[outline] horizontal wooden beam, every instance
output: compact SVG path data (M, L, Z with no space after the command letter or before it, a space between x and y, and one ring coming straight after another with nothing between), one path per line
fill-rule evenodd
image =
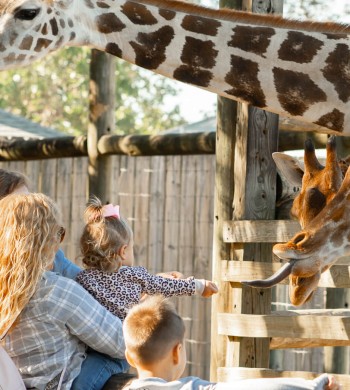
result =
M350 340L338 340L316 339L303 339L295 338L273 337L270 341L270 350L279 349L285 349L308 348L316 348L330 346L328 347L350 346Z
M130 135L126 136L108 135L101 137L98 143L98 152L102 155L124 154L134 156L171 155L180 155L211 154L215 153L216 132L208 132L206 133L165 134L163 135Z
M248 220L244 221L224 221L223 226L223 238L224 242L233 243L254 243L259 242L270 243L283 242L287 241L294 236L294 235L301 230L299 223L291 220Z
M263 338L270 337L293 338L336 340L348 340L350 335L350 310L336 309L328 309L320 310L316 309L314 310L300 310L278 311L265 315L235 314L223 313L218 313L218 333L224 335L236 337L244 337Z
M85 136L71 137L64 137L41 139L33 139L25 140L17 138L6 140L0 140L0 161L17 161L32 160L56 158L87 156L87 144Z
M256 368L234 367L218 367L218 382L233 382L236 380L246 379L261 378L286 378L284 377L293 378L297 378L298 377L308 379L313 379L321 374L321 373L302 371L287 371L275 370L264 368ZM344 390L346 389L350 389L350 375L346 375L332 374L342 385Z
M223 281L238 283L242 280L262 279L266 279L280 269L281 264L277 262L273 263L269 263L245 261L223 260L222 263L222 272L221 276ZM343 288L350 288L350 265L340 265L336 264L322 274L318 286L320 287ZM289 279L285 278L280 284L289 284Z
M163 155L180 155L211 154L215 154L216 132L212 132L151 135L129 135L125 136L111 135L106 135L101 138L98 143L98 150L101 155L123 155L140 156ZM0 140L0 161L16 161L44 159L66 157L76 157L87 156L87 140L86 136L80 136L76 137L69 136L43 139L32 139L26 140L18 138L10 139L4 138ZM280 151L286 151L292 149L304 149L305 136L298 137L295 132L298 127L301 128L298 124L291 125L294 121L286 118L284 121L288 124L288 128L293 128L292 143L289 131L283 131L283 128L287 128L285 124L280 123L282 127L279 137ZM306 125L299 131L318 131L322 132L327 129ZM324 147L326 144L326 137L314 140L316 147Z

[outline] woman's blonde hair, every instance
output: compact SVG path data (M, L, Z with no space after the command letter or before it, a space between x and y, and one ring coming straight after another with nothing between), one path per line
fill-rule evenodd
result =
M0 303L0 338L8 331L18 316L35 292L39 281L44 271L52 266L55 254L58 249L63 230L59 222L60 214L56 205L51 199L43 194L33 194L22 195L18 194L8 195L0 201Z
M121 265L121 260L119 256L119 251L123 245L128 245L132 237L132 231L125 219L119 216L112 216L104 217L104 211L105 207L97 197L93 197L89 201L84 213L85 225L80 239L81 259L85 267L89 269L98 269L103 271L110 272L117 270Z

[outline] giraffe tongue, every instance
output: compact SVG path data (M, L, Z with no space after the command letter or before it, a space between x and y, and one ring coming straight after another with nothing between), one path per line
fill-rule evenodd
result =
M270 277L266 279L261 279L245 281L241 281L241 284L257 288L267 288L272 287L280 282L291 274L292 269L295 262L295 260L294 260L285 264L274 274Z

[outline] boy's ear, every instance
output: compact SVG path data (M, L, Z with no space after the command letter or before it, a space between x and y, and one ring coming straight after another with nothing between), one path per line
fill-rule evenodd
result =
M176 366L177 365L180 359L181 350L183 347L181 343L179 343L174 346L172 352L173 358L173 362Z
M119 250L118 253L118 255L122 258L120 259L125 260L125 252L127 248L127 247L126 243L125 245L122 245Z
M136 368L134 361L131 356L128 350L126 348L125 352L125 356L127 361L132 367Z

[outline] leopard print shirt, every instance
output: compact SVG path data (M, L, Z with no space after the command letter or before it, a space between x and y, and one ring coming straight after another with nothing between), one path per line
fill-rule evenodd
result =
M190 296L195 294L196 286L195 279L191 277L187 279L172 279L150 274L144 267L136 266L135 267L123 266L117 272L109 273L94 269L81 271L76 277L76 281L83 287L98 301L107 309L123 321L129 309L140 301L142 294L146 293L150 295L161 294L167 297L185 295Z

